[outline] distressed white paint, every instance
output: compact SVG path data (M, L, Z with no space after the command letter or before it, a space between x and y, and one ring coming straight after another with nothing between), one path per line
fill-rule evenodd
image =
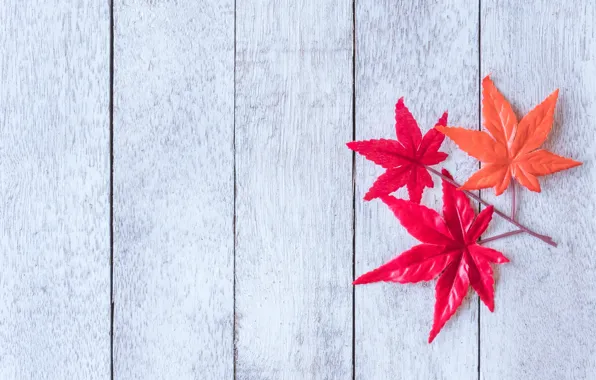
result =
M237 379L350 379L354 364L356 379L477 379L479 364L482 379L592 379L596 371L594 308L596 304L595 213L594 123L596 110L596 5L588 1L482 1L481 64L478 68L478 4L461 0L448 4L357 0L356 5L356 139L393 137L393 104L402 95L424 131L430 128L444 109L450 110L450 124L478 127L478 75L489 73L522 116L555 88L561 89L555 127L545 147L584 162L584 166L543 178L541 195L520 190L519 219L560 242L556 250L531 237L519 236L491 244L513 260L497 269L495 314L477 310L477 296L470 296L430 347L425 341L432 322L435 283L412 285L385 284L362 286L356 290L355 364L352 360L352 155L343 144L352 138L352 1L237 0L237 54L234 58L234 1L115 0L114 241L115 332L114 357L115 379L232 379L236 359ZM0 379L106 379L110 376L109 211L109 2L89 6L73 1L6 1L0 7L0 193L3 197L0 284ZM359 157L356 161L356 276L379 265L416 243L379 201L363 202L362 196L382 170ZM447 142L443 148L452 154L445 164L462 182L478 164ZM236 223L237 357L233 351L233 289L234 216ZM422 202L439 208L441 188L436 180L436 189L426 192ZM489 190L482 195L507 211L509 194L496 199ZM511 229L496 217L487 235ZM234 168L237 176L237 211L234 215ZM234 111L236 115L236 169L234 165ZM478 317L480 321L480 360L478 364ZM234 61L237 91L234 110Z
M576 379L593 379L596 373L596 360L594 312L596 304L596 257L593 250L596 245L595 207L596 193L592 190L596 185L595 169L596 63L596 3L588 1L579 2L538 0L522 2L512 1L482 3L482 73L491 73L495 83L509 99L520 118L556 88L560 88L554 127L545 146L550 151L585 162L583 166L540 178L543 193L537 194L524 189L520 191L519 220L549 235L560 244L556 249L528 236L519 236L490 245L503 251L513 262L500 268L496 291L496 309L494 314L481 310L481 373L484 380L535 378L547 380ZM510 193L499 197L498 203L504 210L509 208ZM485 191L487 199L495 200L494 193ZM499 228L511 228L501 221Z
M239 0L237 4L237 85L236 134L237 192L236 235L237 369L238 379L349 379L352 368L352 158L344 144L352 137L352 18L351 1L322 0Z
M403 1L397 4L393 1L358 1L356 9L357 56L356 75L356 131L358 140L383 137L395 139L394 104L401 95L424 132L433 126L444 111L448 108L450 125L475 125L478 119L478 8L476 3L461 1L449 4L430 4L425 1ZM426 342L432 323L435 293L433 283L403 285L388 283L360 286L356 290L356 379L477 379L477 295L468 296L456 314L431 345ZM387 207L379 201L364 202L363 196L383 169L358 156L356 162L356 274L360 275L384 263L417 243L403 228ZM444 165L457 177L466 176L478 166L446 140L442 149L451 154ZM435 188L424 192L422 203L440 210L441 200L440 180L435 178ZM407 198L406 191L398 191L398 196Z
M5 0L0 3L0 139L0 192L2 196L0 252L0 379L105 379L109 377L110 356L109 176L109 5L105 1L84 5L78 1L33 1Z
M192 1L130 1L115 1L114 220L114 276L115 310L114 363L115 379L231 379L233 372L233 198L234 5L232 0Z

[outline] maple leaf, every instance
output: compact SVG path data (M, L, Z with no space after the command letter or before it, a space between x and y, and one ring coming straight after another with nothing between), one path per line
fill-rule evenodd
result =
M494 311L494 286L493 273L490 263L505 263L509 261L503 254L495 250L477 244L478 239L488 226L493 214L493 206L486 208L476 216L470 202L464 193L443 179L443 216L439 215L436 211L415 203L390 196L386 196L382 198L409 233L423 243L413 247L387 263L361 276L354 281L355 285L382 281L404 283L415 283L421 281L429 281L438 276L436 287L436 299L433 324L428 341L432 341L461 304L470 286L476 291L480 298L490 311ZM450 173L443 169L443 174L451 179Z
M482 111L486 132L469 130L458 127L437 126L436 128L450 138L462 149L485 164L464 183L461 188L467 190L473 190L494 187L496 195L502 194L509 185L512 177L531 191L540 192L541 189L537 177L568 169L582 164L566 157L559 156L543 149L538 149L545 141L552 127L555 107L558 95L557 89L518 122L510 104L494 85L489 76L482 80Z
M416 121L404 103L402 97L398 101L395 107L395 125L397 140L383 139L350 142L346 145L352 150L362 155L369 160L388 170L380 176L365 195L364 200L370 200L388 195L406 185L411 202L420 203L424 187L434 187L433 180L424 165L434 165L444 161L447 157L446 153L438 151L444 139L444 135L432 128L423 137ZM447 122L447 112L438 120L437 125L445 126Z

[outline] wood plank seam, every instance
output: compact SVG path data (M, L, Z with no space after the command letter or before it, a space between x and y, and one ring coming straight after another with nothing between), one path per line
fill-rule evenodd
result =
M481 131L482 119L481 109L482 105L482 96L481 85L482 79L481 56L481 24L482 4L482 0L478 0L478 66L478 130ZM477 308L478 312L477 317L477 369L478 373L477 378L480 380L481 376L481 319L482 307L480 297L477 297ZM482 211L482 204L478 201L478 212ZM478 190L478 194L482 199L482 190ZM478 169L482 168L480 160L478 163Z
M352 140L356 141L356 0L352 0L352 58ZM352 238L352 282L356 277L356 154L352 151ZM355 286L352 284L352 380L356 380L356 333L355 329L356 307Z
M110 25L109 36L109 109L109 172L109 227L110 261L110 353L110 379L114 380L114 280L114 214L113 210L114 198L114 140L114 51L114 1L110 0L109 6L110 10L109 21Z
M234 0L234 15L233 48L234 52L233 93L233 142L232 146L233 156L233 254L233 264L233 281L233 314L232 337L232 345L233 375L233 379L237 380L237 360L238 356L237 341L237 328L236 287L237 283L236 278L236 258L237 236L236 224L237 198L237 177L236 166L237 162L236 157L236 101L237 79L236 75L237 59L237 1Z

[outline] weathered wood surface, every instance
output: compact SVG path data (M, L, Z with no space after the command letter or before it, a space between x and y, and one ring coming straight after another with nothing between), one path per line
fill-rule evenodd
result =
M77 1L33 1L5 0L0 3L0 155L0 191L2 195L0 253L0 379L107 379L110 373L110 313L109 168L109 4L105 2L84 5Z
M345 145L352 137L352 2L345 0L267 0L253 1L241 0L237 2L236 141L237 204L236 213L236 287L237 379L350 379L352 367L352 158Z
M114 286L115 306L114 329L114 370L116 379L230 379L233 375L233 221L234 173L233 152L234 78L234 1L134 1L115 2L115 83L114 150Z
M594 323L594 311L596 303L596 257L593 252L596 241L595 211L596 197L595 159L596 73L596 3L588 1L575 2L538 0L521 2L511 0L499 2L482 1L481 70L483 74L492 73L493 80L511 102L520 118L556 88L560 88L554 127L544 147L555 153L583 161L583 166L541 178L542 193L538 194L519 189L519 220L551 236L560 244L556 249L528 236L519 236L490 245L500 249L512 260L499 268L500 278L496 285L496 309L493 315L483 307L481 313L481 378L486 380L532 378L549 380L572 379L593 379L596 375L596 327ZM510 208L510 194L505 193L498 201L504 211ZM486 199L494 200L494 191L482 191ZM496 228L511 230L511 226L502 221Z
M356 132L358 140L383 137L395 138L394 104L401 95L424 133L433 127L443 112L449 109L449 121L465 125L477 125L478 118L478 5L464 0L442 5L421 1L396 3L392 1L358 1L356 9ZM432 323L434 303L434 282L414 285L378 284L356 287L356 379L477 379L477 296L468 296L454 319L448 323L431 346L426 342ZM376 267L418 243L401 226L389 209L379 200L364 202L363 196L383 169L357 156L356 163L356 269L357 276ZM467 176L478 165L446 140L442 150L451 154L445 166L460 176ZM441 209L441 182L435 177L435 188L424 192L423 203ZM398 191L399 196L407 197L406 191Z
M442 5L420 1L249 0L199 1L115 0L113 188L114 290L114 379L375 379L593 379L596 372L594 313L596 266L592 247L596 245L594 141L596 110L596 5L589 1L454 1ZM105 379L110 377L110 119L110 4L83 5L76 1L20 2L9 0L0 4L0 189L3 195L0 284L0 379ZM472 292L432 345L425 343L432 322L434 284L381 284L358 287L353 298L351 278L376 267L416 243L380 201L365 202L361 199L382 169L357 156L353 172L351 152L343 145L354 138L394 137L394 104L401 95L425 132L447 108L452 126L479 127L479 77L490 74L521 116L559 86L561 92L553 131L545 147L584 162L584 166L542 178L542 194L519 190L519 220L552 237L560 244L556 249L525 235L491 243L513 261L496 269L496 311L490 314ZM461 182L477 168L478 163L446 141L443 150L451 154L445 165ZM433 191L426 190L423 203L439 208L441 185L437 179ZM495 199L491 189L481 195L507 212L511 194ZM512 228L497 217L487 236Z

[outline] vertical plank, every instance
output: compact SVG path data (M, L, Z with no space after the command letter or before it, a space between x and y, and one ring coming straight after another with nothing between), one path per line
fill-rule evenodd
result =
M0 44L3 50L0 60L0 193L3 199L1 208L0 267L0 379L105 379L109 377L110 361L110 329L109 164L109 6L106 1L84 6L80 1L31 1L5 0L0 5Z
M319 0L239 0L237 6L237 106L236 110L237 214L236 274L237 278L237 379L350 379L352 364L352 164L351 155L344 145L352 137L352 20L351 1Z
M596 3L587 0L578 2L537 0L522 2L512 1L482 2L482 73L491 73L494 81L513 105L520 118L556 88L560 91L553 129L544 147L558 154L571 157L585 163L582 167L540 178L542 192L538 194L525 189L519 191L519 220L551 236L560 244L555 249L529 236L520 236L497 242L491 245L506 254L513 262L500 268L500 279L497 283L495 314L481 312L481 378L486 380L531 378L550 379L592 379L596 370L596 330L593 313L596 302L596 259L593 252L596 241L596 228L594 222L596 195L592 190L596 185L594 122L596 114ZM495 200L494 192L488 191L491 200L507 211L510 206L510 192ZM499 228L511 230L503 221Z
M192 1L165 1L123 0L115 4L115 118L114 122L115 324L115 377L123 379L230 379L233 375L233 124L234 80L234 5L232 0Z
M450 124L476 126L478 119L478 5L468 1L458 1L447 4L433 4L423 1L403 1L396 5L394 1L358 1L356 9L356 134L358 140L377 138L395 138L394 117L394 103L402 96L424 132L433 127L443 112L448 108ZM432 322L435 297L434 282L421 284L376 284L356 287L356 379L477 379L477 296L468 296L458 312L430 346L427 341ZM379 266L417 243L400 225L388 208L379 201L366 202L361 199L383 169L357 156L356 163L356 274L360 275ZM457 177L471 173L478 165L456 149L454 145L447 141L443 145L443 150L451 154L444 164ZM442 203L440 180L435 177L435 188L424 192L422 204L439 209ZM408 198L402 188L397 195Z

